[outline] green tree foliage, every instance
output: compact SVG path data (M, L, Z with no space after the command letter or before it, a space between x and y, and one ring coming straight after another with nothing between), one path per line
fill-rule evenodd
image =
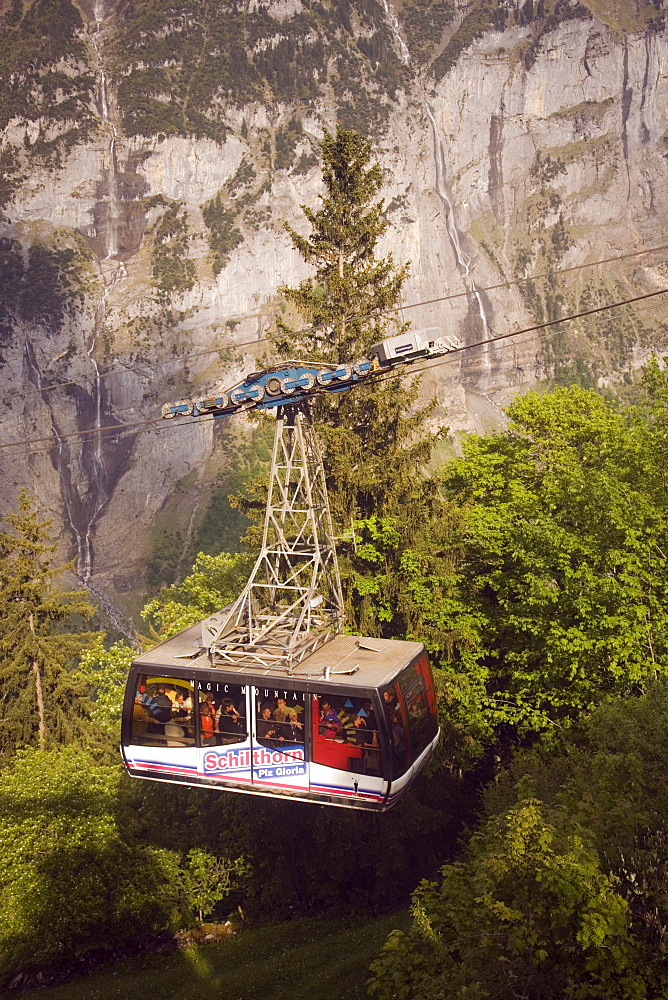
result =
M59 168L65 155L76 143L85 141L97 127L93 106L96 78L88 71L86 46L82 38L84 25L80 10L69 0L38 0L29 4L14 0L5 6L1 16L4 41L0 55L0 75L2 94L0 102L0 128L4 133L10 121L39 124L37 134L26 130L21 147L5 141L0 158L0 205L5 206L25 177L31 164Z
M61 747L50 750L20 750L13 765L3 771L3 793L0 805L0 975L6 976L18 969L57 961L60 967L93 948L106 949L179 923L180 868L178 854L142 843L128 843L117 823L117 792L121 769L98 764L81 748Z
M575 387L541 396L534 392L516 400L509 409L510 425L505 433L466 440L463 457L445 467L442 483L445 498L460 510L460 526L451 543L461 546L462 557L449 576L435 581L418 565L411 587L442 594L444 601L421 618L434 649L441 638L444 668L451 673L454 716L460 710L470 731L527 733L568 723L590 709L605 694L629 692L668 668L668 514L664 486L664 432L659 427L666 414L660 385L657 400L620 413L596 393ZM457 694L468 690L465 701Z
M520 752L484 793L483 821L460 860L443 868L441 881L421 884L413 900L413 925L408 935L393 933L374 969L373 995L383 998L470 997L618 997L630 1000L663 1000L668 989L668 802L668 679L659 677L642 695L611 699L555 741L541 740L532 750Z
M237 879L248 871L245 861L241 858L232 861L216 858L200 848L193 848L188 853L183 879L184 888L189 907L195 912L200 923L213 912L217 904L229 895Z
M16 326L23 321L31 326L42 325L53 331L60 329L66 318L72 317L83 302L92 282L92 254L78 236L57 234L50 243L34 241L26 250L17 239L0 238L0 347L11 341Z
M157 625L156 637L164 639L196 623L206 616L219 610L232 602L243 588L251 566L249 558L245 553L231 554L222 552L214 557L199 552L191 574L180 583L163 589L158 596L147 603L142 613L146 620Z
M242 589L250 567L249 557L244 554L222 553L213 557L199 552L192 571L180 584L165 588L144 606L142 615L149 623L152 638L144 640L147 645L158 639L162 640L198 622L205 616L221 609L232 601ZM125 686L130 666L136 655L136 650L122 640L107 648L99 638L81 653L80 661L71 678L82 692L87 692L90 699L89 711L95 738L90 740L96 745L116 746L120 737L120 727Z
M3 773L3 796L0 805L0 981L22 968L57 966L60 972L90 950L104 952L163 931L191 925L194 914L209 915L247 873L245 860L218 858L197 847L183 854L152 843L152 837L138 836L138 825L131 812L124 812L120 787L126 783L120 768L97 762L91 753L78 747L60 747L49 750L21 750Z
M47 747L82 735L89 709L84 689L71 670L73 660L98 637L98 633L66 631L73 615L89 617L96 611L81 591L65 592L55 589L54 580L62 570L53 567L53 554L57 546L48 543L51 521L40 521L30 497L24 490L19 494L19 511L5 515L4 520L11 530L0 532L0 577L2 581L0 627L0 747L4 752L13 751L16 747L39 744Z
M226 208L222 201L220 193L216 197L203 205L202 212L204 221L209 231L208 238L212 256L212 268L214 275L218 275L227 263L231 252L242 243L244 238L241 232L234 224L238 213L232 208Z
M316 273L295 288L283 288L283 293L309 325L306 331L293 332L281 323L282 347L286 352L305 351L325 362L349 362L365 357L371 344L406 328L383 314L397 305L409 265L396 268L392 255L376 257L376 244L387 229L383 201L377 198L384 178L378 164L372 161L372 146L360 135L337 124L336 133L325 132L321 145L325 191L318 211L302 206L312 232L305 238L286 225L296 249ZM400 553L423 517L438 505L435 489L422 472L437 436L425 430L425 421L433 406L418 406L418 381L409 385L398 375L380 383L359 387L347 393L322 395L313 404L314 417L324 445L328 488L335 524L348 530L351 517L357 517L357 529L373 536L379 518L391 518L397 544L386 548L384 574L378 574L373 556L350 557L350 566L344 566L344 585L351 608L364 604L367 611L357 616L356 625L377 633L381 621L372 614L373 602L365 601L370 586L385 609L383 617L390 621L391 596L385 592Z
M121 640L106 649L100 639L81 653L79 664L75 672L75 678L86 685L90 699L90 716L95 732L101 735L116 748L120 738L120 729L122 709L125 686L130 666L136 654L135 650Z
M615 891L615 880L603 873L595 852L586 843L585 832L572 827L538 800L528 798L498 817L493 817L471 839L465 859L442 868L442 882L423 883L413 896L413 925L409 933L393 932L373 968L371 995L386 1000L433 1000L437 997L488 1000L499 995L515 998L538 997L559 1000L566 996L580 999L642 997L630 968L632 952L626 901Z
M386 122L396 91L408 76L396 52L383 9L372 0L354 3L309 4L284 17L273 17L271 5L248 9L238 5L213 5L204 0L181 0L169 5L157 5L147 0L122 0L116 8L115 35L112 44L119 83L118 93L126 134L151 136L172 134L204 136L223 142L229 127L225 119L225 107L231 102L241 106L249 102L263 101L285 106L312 105L333 89L343 115L367 131ZM356 43L368 36L372 28L376 40L372 51L365 51ZM186 18L189 30L182 30Z
M284 288L283 292L310 325L310 330L299 335L299 346L318 355L323 361L349 361L366 349L384 332L385 324L378 314L397 305L403 283L408 273L408 264L397 270L391 254L380 260L375 256L376 244L387 229L383 200L376 200L383 182L383 174L379 164L372 161L372 146L360 134L343 128L338 122L335 135L325 131L321 144L322 170L325 192L321 197L322 205L318 211L302 205L302 209L311 227L311 235L303 238L290 226L285 224L295 247L306 262L315 268L315 276L305 280L296 289Z

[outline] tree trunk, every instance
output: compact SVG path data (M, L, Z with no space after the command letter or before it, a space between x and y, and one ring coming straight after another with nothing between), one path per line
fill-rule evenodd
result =
M38 660L33 657L30 660L31 666L35 679L35 687L38 716L39 745L43 748L45 741L45 713L41 677ZM29 619L30 629L34 636L35 633L34 626L34 619L31 613Z
M344 341L346 329L346 320L344 316L341 325L341 332L339 337L338 350L338 361L342 361L340 354L341 348ZM339 275L342 280L344 276L344 251L342 247L339 250Z

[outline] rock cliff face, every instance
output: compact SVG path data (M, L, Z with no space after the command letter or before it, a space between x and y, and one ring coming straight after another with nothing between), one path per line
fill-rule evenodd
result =
M27 485L62 529L62 553L76 558L77 574L110 602L131 609L126 595L143 587L146 564L163 528L175 539L172 563L189 550L240 425L225 428L206 423L140 424L159 415L161 403L252 369L268 345L262 341L281 307L279 286L298 282L307 272L283 230L283 220L303 228L299 204L316 204L319 188L317 137L337 116L374 136L385 171L389 230L384 248L413 263L403 313L417 327L438 327L470 343L662 287L668 282L665 251L543 278L534 276L667 243L668 36L657 8L605 11L578 5L453 8L447 2L332 4L299 2L208 5L191 0L170 6L169 16L138 0L76 8L67 0L38 0L25 10L18 0L4 14L9 41L2 82L1 222L0 333L4 441L45 438L41 443L1 451L0 505L12 507L19 485ZM665 301L660 298L482 348L427 373L423 388L439 393L438 419L455 430L486 429L501 420L501 408L515 392L542 379L591 384L623 380L666 340ZM24 47L30 31L41 32L45 43L36 57ZM121 424L140 425L115 435L100 430Z

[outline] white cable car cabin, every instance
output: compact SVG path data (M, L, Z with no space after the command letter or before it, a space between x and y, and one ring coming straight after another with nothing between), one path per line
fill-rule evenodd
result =
M290 674L253 663L213 666L205 649L194 654L204 622L182 632L140 655L132 665L126 690L122 734L122 756L128 772L136 777L383 812L396 803L426 764L439 738L433 679L424 646L417 642L337 635L302 660Z

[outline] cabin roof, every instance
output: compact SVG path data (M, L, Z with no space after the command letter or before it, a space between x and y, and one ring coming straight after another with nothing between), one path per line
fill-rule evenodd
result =
M345 635L338 635L327 642L296 665L289 676L283 668L265 668L252 661L247 664L211 664L207 651L196 652L201 648L202 623L198 623L141 654L134 662L137 667L153 671L161 667L181 669L184 677L204 670L209 674L236 675L240 678L260 678L267 681L323 680L353 688L377 688L389 683L406 664L423 650L422 644L417 642ZM329 667L329 679L324 675Z

